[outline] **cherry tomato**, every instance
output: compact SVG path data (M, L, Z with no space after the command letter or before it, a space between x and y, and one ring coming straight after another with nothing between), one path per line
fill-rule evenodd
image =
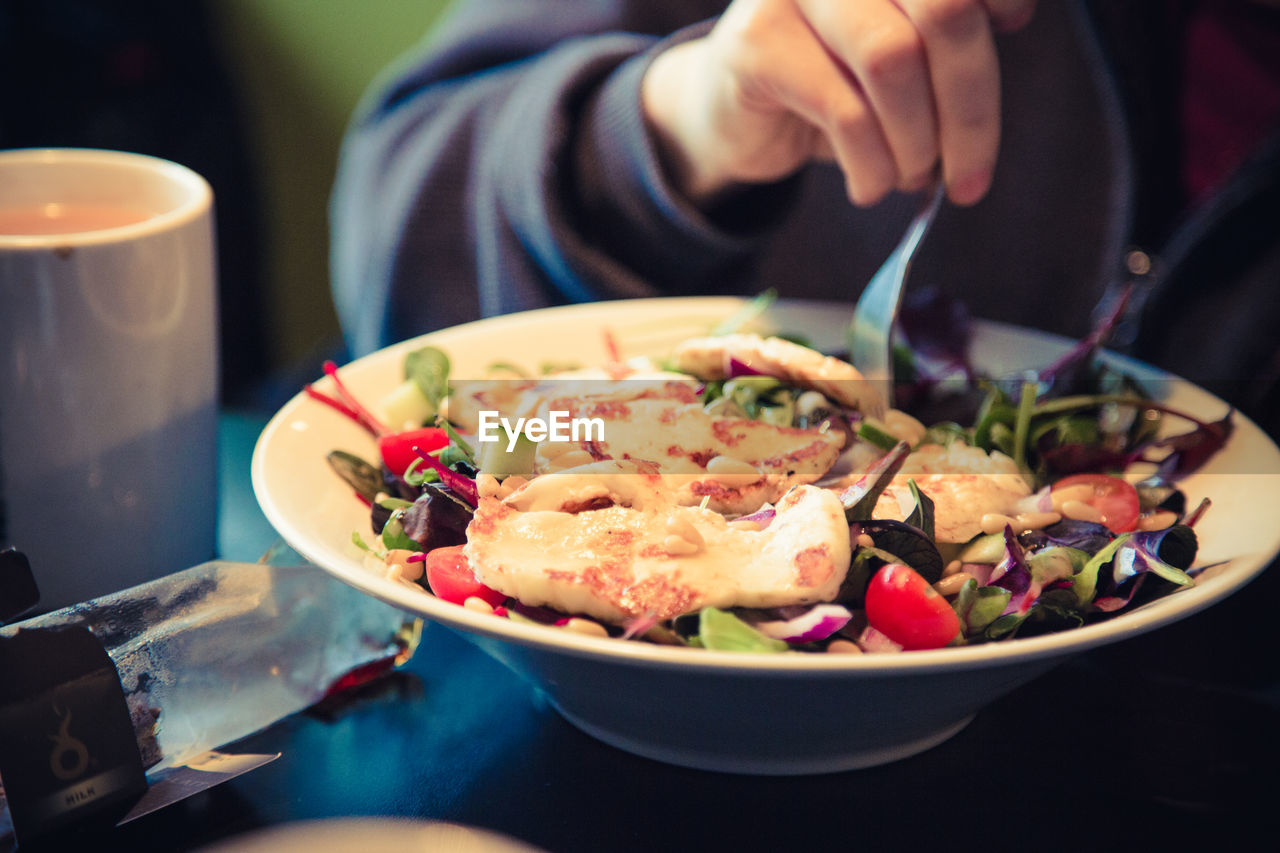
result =
M432 592L441 599L460 605L469 597L478 597L492 606L497 606L507 600L505 595L479 582L469 567L462 544L433 549L427 553L425 560L426 579Z
M1102 523L1114 532L1119 533L1135 530L1140 511L1139 499L1136 488L1123 479L1103 474L1077 474L1062 479L1053 484L1052 490L1057 491L1075 486L1088 486L1092 488L1092 496L1083 497L1083 502L1094 508L1100 514Z
M379 450L383 460L390 471L398 476L402 476L411 463L419 457L412 448L417 447L426 452L446 447L450 440L446 430L435 427L425 427L419 429L385 435L378 439Z
M920 574L904 564L889 564L882 567L871 579L865 595L865 610L870 625L907 650L931 649L944 647L960 634L961 626L959 618L946 598L937 592Z

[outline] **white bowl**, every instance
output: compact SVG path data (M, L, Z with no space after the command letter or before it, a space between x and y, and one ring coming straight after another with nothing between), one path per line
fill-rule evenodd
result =
M1158 628L1199 611L1248 583L1280 550L1280 525L1275 525L1274 508L1280 505L1280 452L1261 430L1241 416L1229 445L1183 485L1192 503L1211 495L1214 505L1198 525L1200 565L1220 564L1203 573L1195 586L1106 621L1071 631L977 646L881 655L745 654L686 649L590 637L475 613L395 583L365 569L350 534L370 535L367 511L325 464L325 453L340 448L375 460L373 439L341 415L300 393L273 418L258 441L252 464L253 487L267 517L292 547L332 575L388 603L459 630L543 692L566 718L585 732L625 750L674 764L713 770L766 774L814 773L859 768L902 758L933 746L960 730L983 706L1075 654ZM612 332L625 355L665 353L676 341L706 332L742 303L733 298L678 298L585 304L499 317L440 331L377 352L342 368L343 383L364 400L375 401L398 384L403 354L429 342L450 354L456 376L478 376L496 360L535 366L543 361L597 363L605 359L604 332ZM1069 343L1045 334L982 322L975 333L974 361L999 376L1047 363ZM775 304L756 326L763 331L802 332L820 348L841 348L849 306L786 301ZM1167 380L1167 402L1210 419L1219 419L1228 407L1205 391L1131 361L1126 364L1145 377Z

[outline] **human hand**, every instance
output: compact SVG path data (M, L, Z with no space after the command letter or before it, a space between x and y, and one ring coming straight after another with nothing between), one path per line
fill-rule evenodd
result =
M813 159L833 159L844 173L848 197L857 205L871 205L893 190L914 191L924 188L939 166L951 200L964 206L980 200L989 189L1000 137L1000 84L993 33L1015 30L1029 22L1037 0L734 0L708 36L675 46L654 59L641 87L644 113L676 183L696 204L709 201L734 184L781 180Z

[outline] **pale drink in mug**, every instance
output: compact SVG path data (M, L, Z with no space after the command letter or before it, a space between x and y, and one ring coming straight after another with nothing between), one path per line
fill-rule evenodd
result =
M175 163L135 154L81 149L31 149L0 152L0 398L0 547L15 547L27 553L41 588L41 609L61 607L187 568L214 556L216 515L217 312L211 190L201 176Z

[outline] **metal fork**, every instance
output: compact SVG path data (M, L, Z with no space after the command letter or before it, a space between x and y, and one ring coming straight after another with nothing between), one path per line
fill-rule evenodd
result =
M924 205L911 222L901 240L875 274L860 296L848 331L851 360L865 378L879 387L886 405L893 406L893 383L891 337L905 282L915 253L935 218L945 194L945 185L939 180L929 193ZM862 413L877 418L884 416L884 410Z

